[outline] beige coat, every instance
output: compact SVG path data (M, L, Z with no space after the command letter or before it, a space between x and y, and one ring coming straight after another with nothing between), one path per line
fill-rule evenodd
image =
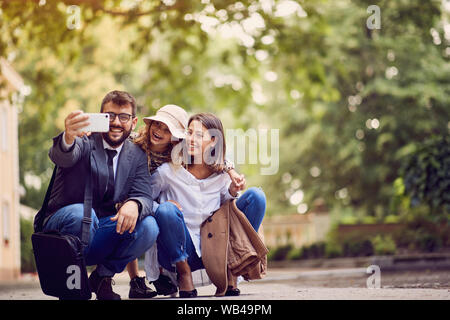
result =
M201 244L202 260L208 275L213 284L217 287L216 296L224 296L228 286L235 286L237 277L241 275L247 280L260 279L265 276L267 265L267 256L268 250L264 244L262 234L262 225L259 230L260 234L255 231L245 216L244 213L237 208L235 200L231 200L224 203L212 216L202 223L201 228Z

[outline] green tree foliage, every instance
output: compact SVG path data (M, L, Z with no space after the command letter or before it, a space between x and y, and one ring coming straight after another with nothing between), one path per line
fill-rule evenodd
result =
M412 155L404 167L404 175L405 194L410 195L412 206L417 206L422 203L427 205L431 208L433 213L450 213L450 137L446 136L431 140L423 147Z
M306 58L302 64L289 63L289 72L293 74L304 74L306 78L297 80L294 76L281 77L287 81L285 100L277 99L289 112L277 112L281 123L285 123L282 139L283 156L278 182L270 185L272 192L279 194L280 203L287 200L294 192L294 178L299 179L308 202L317 197L325 198L327 203L333 205L337 203L363 209L369 215L386 215L389 211L389 203L393 193L393 182L398 175L398 170L406 160L406 156L412 152L432 134L447 135L450 110L447 102L449 97L449 81L446 75L450 66L447 45L444 36L440 2L398 1L378 1L377 5L381 8L381 30L368 30L365 25L368 15L365 9L372 3L368 1L358 1L351 4L338 2L321 6L319 18L314 19L314 10L307 8L309 24L308 32L298 30L299 43L291 48L285 47L281 52ZM292 89L296 89L304 95L296 102L292 100ZM283 174L289 173L283 185Z

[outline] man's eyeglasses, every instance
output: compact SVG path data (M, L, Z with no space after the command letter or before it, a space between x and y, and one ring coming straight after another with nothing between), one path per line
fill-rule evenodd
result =
M109 120L110 122L114 122L117 116L118 116L120 122L122 123L126 123L134 116L130 114L124 113L117 114L113 112L107 112L105 113L109 114Z

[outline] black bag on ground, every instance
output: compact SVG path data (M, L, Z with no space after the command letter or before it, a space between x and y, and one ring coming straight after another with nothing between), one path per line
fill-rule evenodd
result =
M34 221L34 228L35 232L31 238L39 279L42 290L46 295L53 296L63 299L86 300L91 298L91 294L83 251L88 244L90 235L89 231L91 222L92 194L91 178L87 180L84 197L84 214L82 226L82 236L80 240L77 236L69 234L61 234L59 231L53 230L42 231L48 203L58 167L55 166L51 180L41 209L36 215Z

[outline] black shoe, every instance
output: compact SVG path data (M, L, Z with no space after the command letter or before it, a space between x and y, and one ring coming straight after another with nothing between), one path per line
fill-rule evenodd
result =
M233 288L230 286L229 286L226 291L225 296L239 296L240 294L240 290L237 288Z
M178 290L177 286L174 284L168 276L161 274L160 274L158 279L152 282L155 287L158 295L163 295L165 296L173 294L177 292Z
M196 289L195 289L191 291L179 291L179 298L193 298L197 297L198 294Z
M115 284L113 279L110 277L100 277L95 269L89 277L89 283L92 292L96 293L97 300L121 300L121 296L113 292L112 288L112 284Z
M132 299L139 299L152 298L158 294L154 291L145 285L145 277L134 277L130 282L129 298Z

